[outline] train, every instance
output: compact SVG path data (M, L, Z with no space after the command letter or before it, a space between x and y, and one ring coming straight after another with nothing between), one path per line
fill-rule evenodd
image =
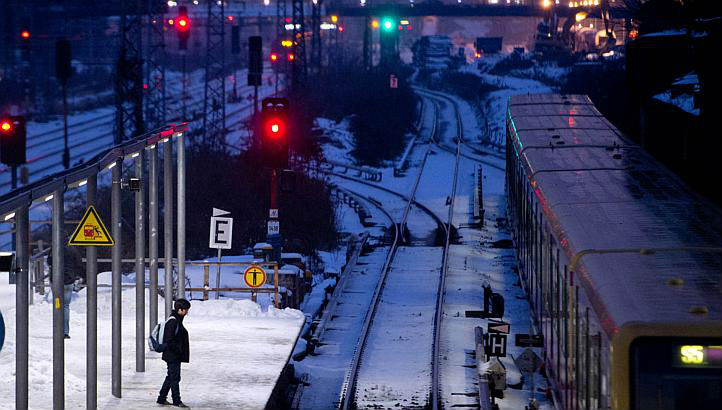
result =
M508 213L520 280L528 296L536 325L544 340L543 361L557 407L565 409L722 409L722 213L719 207L696 194L692 189L612 125L585 95L529 94L509 97L506 115L506 184Z

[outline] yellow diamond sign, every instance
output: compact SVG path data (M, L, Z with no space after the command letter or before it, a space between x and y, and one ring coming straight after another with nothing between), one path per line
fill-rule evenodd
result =
M81 221L72 234L68 243L69 246L113 246L114 242L111 236L101 220L97 212L93 206L89 206L84 215Z

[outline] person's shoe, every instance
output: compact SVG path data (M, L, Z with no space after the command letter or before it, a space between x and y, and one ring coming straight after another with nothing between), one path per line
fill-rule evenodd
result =
M156 403L162 405L171 405L171 403L166 400L168 399L158 399Z
M64 337L64 339L70 339L70 336L67 334L65 334Z
M179 403L173 403L172 406L182 408L190 408L182 402L177 402Z

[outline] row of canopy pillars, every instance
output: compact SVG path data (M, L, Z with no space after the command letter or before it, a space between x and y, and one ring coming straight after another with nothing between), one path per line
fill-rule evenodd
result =
M63 296L64 250L66 243L64 235L64 194L68 188L86 187L87 206L97 206L98 173L110 170L112 174L110 231L115 243L112 249L112 324L111 339L112 361L111 392L113 396L121 398L121 311L121 272L122 251L121 188L123 161L129 159L133 160L134 176L141 179L141 189L135 193L135 266L136 276L135 359L137 372L145 372L145 298L146 238L147 234L150 299L149 323L151 330L158 322L158 274L159 262L164 264L164 284L171 284L171 296L173 288L173 238L174 198L173 171L177 166L177 255L178 283L175 294L178 299L185 296L185 263L186 173L185 128L168 130L135 140L130 149L116 149L97 164L87 167L73 175L70 171L62 173L62 181L52 181L45 185L56 185L49 191L18 194L22 198L13 201L14 209L0 206L7 220L13 219L16 227L17 288L16 297L16 410L28 410L29 316L30 205L34 202L52 202L52 281L53 309L52 323L53 357L53 410L65 409ZM87 322L86 359L87 376L86 409L97 409L97 248L91 246L86 248ZM164 256L171 259L159 258L159 152L161 144L163 152L163 201ZM168 297L169 292L165 291L165 317L172 313L173 297ZM176 144L176 162L173 161L173 140ZM149 197L146 202L146 185Z

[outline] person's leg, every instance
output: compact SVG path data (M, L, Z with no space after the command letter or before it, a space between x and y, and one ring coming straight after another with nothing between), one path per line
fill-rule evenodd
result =
M162 386L158 397L158 401L161 402L167 399L167 396L171 387L172 367L173 363L167 363L167 375Z
M69 285L64 285L64 303L63 310L64 316L63 314L64 324L64 333L67 337L69 334L70 310L70 304L72 300L73 284Z
M177 404L181 402L180 389L179 385L181 378L181 363L180 362L176 363L172 363L173 367L173 372L172 377L170 382L172 401L173 404ZM169 369L171 364L169 362Z

